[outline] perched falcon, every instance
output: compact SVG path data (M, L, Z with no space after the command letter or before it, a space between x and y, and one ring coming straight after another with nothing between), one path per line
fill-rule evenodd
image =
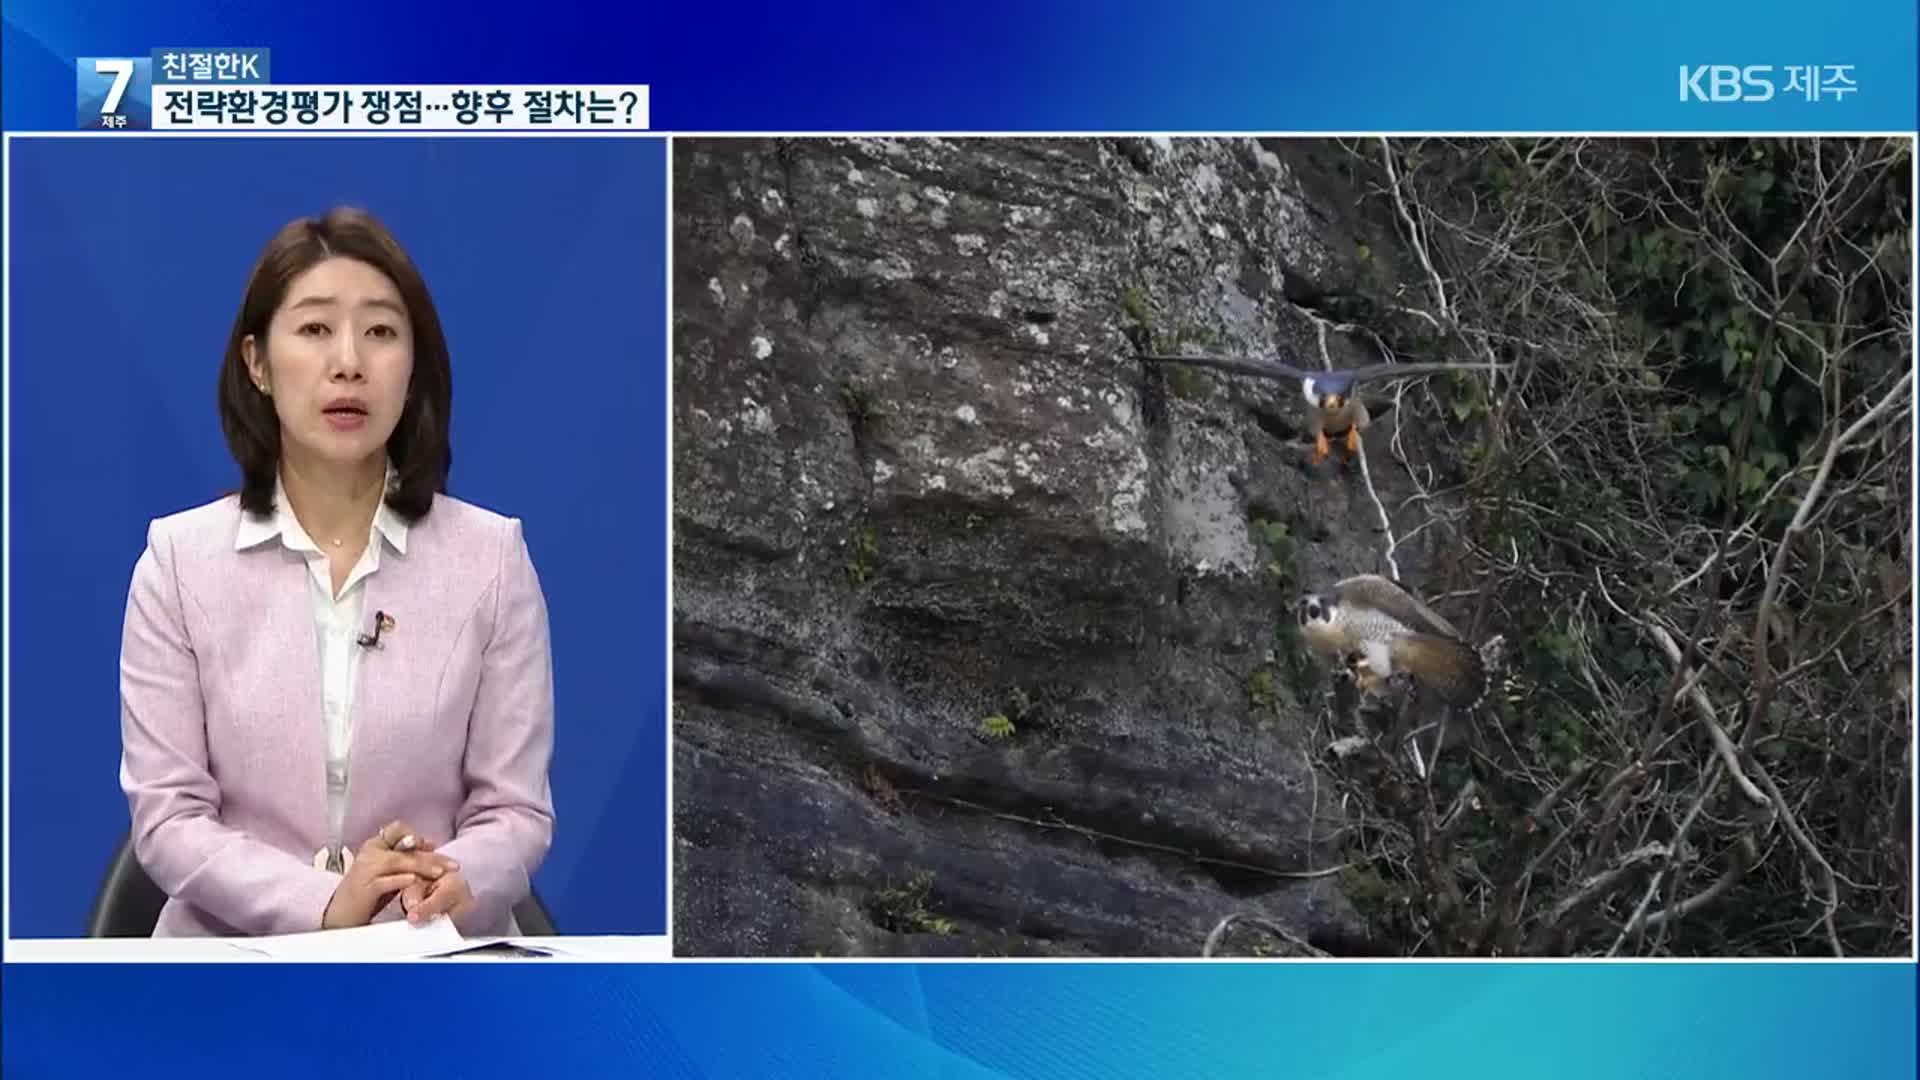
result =
M1351 369L1309 371L1275 361L1205 356L1141 355L1141 359L1155 363L1171 363L1207 367L1264 378L1298 380L1309 405L1309 429L1315 441L1314 465L1324 461L1330 452L1329 435L1344 435L1347 457L1359 451L1361 434L1371 422L1366 406L1353 390L1362 382L1463 370L1503 370L1509 365L1490 363L1453 364L1449 363L1386 363Z
M1327 593L1305 593L1298 601L1296 616L1303 638L1315 650L1347 665L1364 691L1380 692L1395 673L1405 673L1418 683L1434 690L1449 704L1470 708L1478 704L1485 688L1486 674L1481 655L1453 626L1393 580L1379 575L1358 575L1337 582Z

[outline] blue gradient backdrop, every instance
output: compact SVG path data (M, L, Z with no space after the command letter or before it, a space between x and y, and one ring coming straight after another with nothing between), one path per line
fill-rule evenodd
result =
M1915 988L1913 965L1106 965L781 965L561 966L321 968L9 967L4 1002L4 1072L10 1079L117 1071L151 1075L422 1073L485 1076L659 1075L1111 1076L1486 1077L1912 1077ZM595 14L490 1L443 8L343 0L324 9L200 0L176 2L12 0L0 28L0 118L10 131L71 129L75 56L144 55L154 46L269 46L276 80L333 83L650 82L655 130L924 131L1517 130L1656 131L1915 130L1916 10L1911 0L1869 0L1841 8L1781 0L1679 4L1639 0L1579 8L1530 2L1210 3L947 4L930 9L884 0L763 5L610 5ZM1680 103L1680 64L1853 64L1861 90L1841 102ZM49 925L73 900L16 895L16 917ZM588 407L613 411L616 396L654 409L653 388L628 381ZM633 298L658 296L659 271L637 258ZM653 444L634 443L634 484L651 484ZM148 287L166 283L164 259L143 262ZM487 476L470 456L455 475L481 485ZM665 496L643 485L635 496L644 513ZM58 855L27 850L26 865L55 865ZM133 1003L102 1023L102 1002Z
M1912 970L1900 965L1811 964L1797 966L1449 965L845 965L499 966L335 968L10 967L4 1038L8 1079L101 1074L208 1076L247 1070L279 1077L363 1075L757 1077L1033 1077L1564 1078L1678 1077L1687 1080L1909 1080L1914 1074ZM377 1032L370 997L346 998L343 1010L321 1006L322 992L353 980L429 1019L430 1030L394 1042ZM116 998L140 1005L116 1014L104 1039L97 995L109 983ZM322 1024L339 1035L327 1059L282 1048L316 1046Z
M653 125L659 129L910 130L1564 130L1915 129L1916 7L1910 0L1860 0L1843 6L1773 0L1678 3L1660 0L1571 5L1506 0L1329 2L1037 3L1001 0L923 5L881 0L796 0L775 4L603 4L593 13L482 0L458 8L337 0L319 20L300 7L193 0L160 5L126 0L14 0L5 10L4 121L9 130L73 128L73 58L82 55L147 55L151 47L269 46L275 82L646 82L653 85ZM1679 65L1852 64L1861 90L1839 101L1776 100L1750 105L1679 102Z
M264 243L287 219L348 201L381 215L421 266L451 340L454 369L452 494L522 519L549 606L556 679L555 843L535 882L563 932L665 932L665 154L662 139L188 139L150 137L14 141L11 146L10 414L12 583L10 815L11 930L14 937L79 936L106 860L128 825L127 804L118 787L118 643L128 581L150 518L204 502L238 486L215 412L215 373L249 270Z

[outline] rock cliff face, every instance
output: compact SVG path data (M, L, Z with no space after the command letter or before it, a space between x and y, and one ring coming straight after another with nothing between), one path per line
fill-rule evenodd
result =
M1308 464L1298 386L1139 362L1133 344L1290 354L1304 365L1372 363L1373 346L1336 325L1390 289L1390 236L1354 216L1355 197L1309 143L1242 140L715 140L678 140L674 154L674 938L683 955L1198 955L1209 930L1230 913L1259 915L1306 941L1359 932L1342 887L1342 802L1317 763L1331 739L1322 675L1277 631L1299 589L1385 568L1381 514L1355 466ZM1402 576L1417 584L1433 555L1429 533L1407 540L1406 471L1390 454L1391 412L1366 450ZM1418 447L1411 393L1402 438Z

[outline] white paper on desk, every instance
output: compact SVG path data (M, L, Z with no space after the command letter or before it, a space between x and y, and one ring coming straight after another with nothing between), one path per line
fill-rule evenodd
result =
M622 936L571 935L566 936L506 937L468 938L468 945L498 944L517 947L538 952L550 958L630 963L639 962L654 962L671 954L670 946L662 939Z
M374 923L363 927L251 938L231 941L234 946L282 960L314 962L373 962L420 959L467 947L467 943L449 917L441 917L419 926L400 920Z
M552 946L547 939L525 939L510 937L480 937L464 939L458 950L436 955L439 959L488 959L515 955L499 951L498 947L502 946L529 951L543 957L569 954Z

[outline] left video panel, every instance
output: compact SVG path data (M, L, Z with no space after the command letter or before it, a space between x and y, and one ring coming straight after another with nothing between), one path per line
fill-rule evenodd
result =
M9 803L9 940L94 937L261 938L449 915L462 940L543 938L561 952L593 952L584 939L626 938L624 957L667 954L666 147L662 138L195 137L123 135L8 140Z

